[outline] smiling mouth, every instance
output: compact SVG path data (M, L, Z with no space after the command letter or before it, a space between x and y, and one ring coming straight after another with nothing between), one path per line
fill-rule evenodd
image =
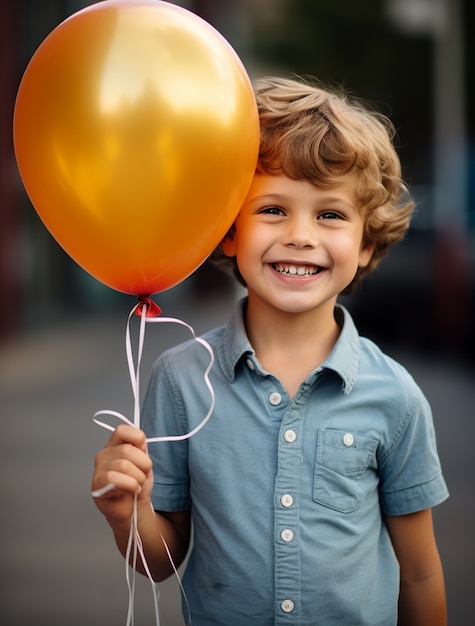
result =
M323 269L322 267L311 265L298 265L283 263L273 263L272 265L273 269L283 275L292 276L312 276L322 271Z

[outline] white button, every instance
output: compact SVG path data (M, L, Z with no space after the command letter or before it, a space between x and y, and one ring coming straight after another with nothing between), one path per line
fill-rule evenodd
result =
M290 542L293 540L294 536L294 535L293 531L289 529L286 529L281 532L281 539L285 542Z
M275 406L280 404L282 400L281 394L277 392L274 392L269 395L269 402L273 405Z
M346 433L343 437L343 442L345 446L349 447L353 445L354 443L354 436L350 433Z
M292 496L289 494L285 494L281 496L281 504L286 508L288 508L292 506L294 501Z
M255 368L254 364L250 358L249 357L246 361L246 363L248 367L250 370L254 370Z
M285 441L289 443L294 443L297 437L296 432L290 429L286 431L285 430L284 437Z
M281 608L285 613L289 613L293 611L295 607L294 602L288 599L286 600L284 600L281 604Z

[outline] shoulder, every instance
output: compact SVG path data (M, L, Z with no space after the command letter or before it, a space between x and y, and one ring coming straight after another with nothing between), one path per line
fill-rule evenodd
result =
M402 363L382 350L377 344L367 337L359 336L360 350L360 360L361 368L365 371L370 372L374 375L379 373L384 376L391 376L397 379L401 379L405 381L408 379L413 380L411 375Z
M223 326L208 331L196 338L192 338L164 351L158 358L155 363L154 370L163 368L167 369L171 367L180 369L206 362L210 359L209 348L214 354L221 342L226 328Z
M427 401L420 387L406 367L398 361L384 352L377 344L365 337L360 337L360 353L358 373L358 383L370 386L381 396L409 410L415 405L427 405Z
M337 311L343 330L327 365L337 371L343 379L348 393L355 391L363 392L370 399L378 398L381 402L394 400L397 404L404 404L403 399L410 403L414 401L420 401L422 394L421 390L408 370L399 362L387 354L372 340L359 334L358 330L348 310L340 306Z
M200 396L203 403L209 404L209 397L208 376L215 359L215 346L223 332L223 328L217 328L198 337L188 340L164 351L157 359L153 365L149 379L144 401L144 413L152 415L153 420L156 414L175 413L184 419L186 412L185 408L187 401L197 408Z

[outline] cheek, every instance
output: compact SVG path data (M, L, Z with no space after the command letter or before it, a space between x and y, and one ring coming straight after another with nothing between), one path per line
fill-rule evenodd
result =
M330 253L333 258L334 262L342 267L346 266L350 272L356 271L359 266L366 265L365 260L365 254L361 249L361 240L351 233L341 233L341 235L335 238L332 242Z
M246 244L246 242L249 238L248 228L246 226L246 222L243 218L238 217L234 224L233 233L222 241L221 246L223 251L227 256L231 257L240 256L240 251Z
M340 233L334 237L331 243L331 248L334 255L340 258L357 258L360 251L360 243L351 233L345 232Z
M259 228L255 226L249 226L244 223L237 233L237 242L236 247L239 254L244 254L254 256L262 251L263 247L265 247L266 238L264 232Z
M247 281L260 272L265 259L265 255L269 247L268 241L263 232L256 227L251 229L242 229L236 242L236 260L242 275Z

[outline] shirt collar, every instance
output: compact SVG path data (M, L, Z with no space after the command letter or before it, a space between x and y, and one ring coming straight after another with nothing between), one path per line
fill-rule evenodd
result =
M244 314L247 304L247 296L238 302L230 319L224 330L221 340L216 348L217 357L224 374L233 383L235 376L235 369L239 361L243 355L255 354L247 336L244 321Z
M333 349L330 354L322 365L322 367L333 371L342 379L342 389L345 394L349 394L353 388L356 382L359 364L360 344L359 335L351 316L347 310L339 304L335 308L335 318L341 329L340 335Z
M335 317L341 329L340 335L332 351L320 369L326 369L334 371L342 380L342 389L345 394L349 394L355 385L358 370L359 358L359 335L349 312L342 305L337 305L335 309ZM247 336L244 321L244 313L247 303L247 297L238 302L232 315L216 348L217 358L223 372L230 382L234 381L236 368L243 355L254 355L254 351Z

